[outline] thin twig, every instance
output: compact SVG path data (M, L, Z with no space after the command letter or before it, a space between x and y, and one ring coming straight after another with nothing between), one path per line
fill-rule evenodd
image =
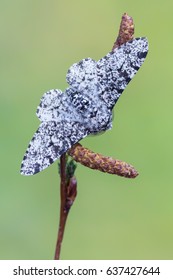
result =
M60 158L60 209L60 215L59 224L58 235L55 252L55 256L54 258L55 260L59 260L60 258L61 246L63 239L66 223L69 211L77 195L77 182L75 177L74 174L76 168L76 164L74 164L73 160L69 162L67 162L66 157L66 153L64 153Z
M66 199L67 195L66 180L66 154L64 153L60 158L60 176L61 180L60 185L60 219L59 224L58 237L56 247L54 260L59 260L60 256L61 246L63 238L65 228L68 212L66 209Z

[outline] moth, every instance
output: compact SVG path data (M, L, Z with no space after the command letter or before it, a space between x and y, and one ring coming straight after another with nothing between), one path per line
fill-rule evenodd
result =
M145 60L148 50L148 42L146 37L139 37L127 42L109 53L98 61L89 58L83 59L79 62L72 65L67 72L66 79L69 86L64 92L58 89L52 89L44 94L38 107L36 114L41 122L38 129L30 142L23 159L21 166L21 174L26 175L33 175L43 170L49 166L76 143L85 137L91 134L95 134L112 128L112 110L125 88L137 72Z

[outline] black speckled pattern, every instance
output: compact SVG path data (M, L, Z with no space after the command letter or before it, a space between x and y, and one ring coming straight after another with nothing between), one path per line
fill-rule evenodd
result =
M63 92L57 89L50 90L44 94L37 109L37 115L41 122L39 127L32 139L24 156L21 167L21 174L26 175L33 175L45 169L57 159L73 145L85 137L90 134L95 134L112 128L112 110L117 101L127 85L141 66L144 61L148 51L148 39L140 37L128 42L120 47L109 53L97 62L90 58L84 59L79 62L72 65L68 70L66 78L70 87Z

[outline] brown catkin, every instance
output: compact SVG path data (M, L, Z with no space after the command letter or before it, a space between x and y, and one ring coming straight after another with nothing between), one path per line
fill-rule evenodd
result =
M104 156L100 154L94 152L84 147L78 143L77 142L68 152L68 154L76 161L89 168L97 170L111 174L113 174L129 178L135 178L138 174L138 173L134 168L133 166L127 163L120 160L114 159L113 158Z
M124 13L121 20L119 32L118 36L113 46L112 51L116 48L121 46L123 44L133 39L134 31L134 27L133 18L127 15L129 14L125 13Z

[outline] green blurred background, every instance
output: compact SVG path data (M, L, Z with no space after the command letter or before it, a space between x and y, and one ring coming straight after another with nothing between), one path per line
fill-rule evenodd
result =
M173 98L173 54L173 19L172 15L173 1L168 0L162 1L117 1L113 0L99 1L18 0L8 1L0 0L0 112L1 116L0 157L1 166L0 187L0 259L53 259L58 227L59 211L59 178L57 174L57 162L38 175L27 177L21 176L19 172L21 162L28 143L40 123L35 115L36 108L43 93L52 88L58 88L64 90L67 86L65 78L68 67L83 58L88 57L99 59L110 51L118 31L122 14L126 12L134 18L136 36L148 36L150 50L145 63L125 91L114 109L115 114L113 129L99 136L86 138L81 143L94 151L127 161L135 166L140 174L135 180L127 179L94 171L79 165L76 173L78 180L78 197L71 210L66 228L61 255L61 259L173 259L173 159L173 112L172 108Z

